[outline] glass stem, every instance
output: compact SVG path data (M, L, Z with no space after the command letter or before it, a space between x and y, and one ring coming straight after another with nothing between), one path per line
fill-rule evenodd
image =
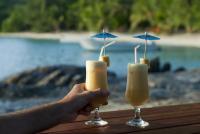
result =
M135 107L134 111L135 115L134 119L139 120L137 121L141 120L140 109L139 107Z
M94 113L94 120L101 120L99 113L99 108L95 108Z

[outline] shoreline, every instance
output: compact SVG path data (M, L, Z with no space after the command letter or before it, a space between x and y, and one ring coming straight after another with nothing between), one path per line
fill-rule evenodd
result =
M25 32L17 32L15 33L0 33L0 37L5 37L20 38L39 39L58 40L65 38L72 40L70 41L80 42L80 41L89 37L95 33L93 32L69 32L51 33L43 33ZM185 33L183 34L165 35L163 34L159 35L161 39L162 40L156 41L157 45L162 46L175 46L194 47L200 47L200 33L194 34L189 33ZM133 41L132 37L131 39L132 34L118 33L114 33L120 37L120 40L131 41Z
M38 105L47 103L63 98L66 93L69 92L72 87L75 83L81 83L85 81L85 75L84 68L78 68L74 69L74 66L66 67L64 69L63 65L62 67L40 68L23 72L21 74L15 75L1 82L0 83L0 94L1 92L0 107L1 107L0 114L4 112L10 112L32 107ZM172 105L190 103L195 103L200 102L200 74L200 68L195 70L176 72L177 73L170 72L151 74L150 73L148 77L149 89L149 99L144 105L144 107L152 107L168 105ZM132 108L131 105L126 102L124 95L126 84L126 77L117 77L111 71L108 75L109 86L110 88L109 104L100 110L104 111L128 109Z

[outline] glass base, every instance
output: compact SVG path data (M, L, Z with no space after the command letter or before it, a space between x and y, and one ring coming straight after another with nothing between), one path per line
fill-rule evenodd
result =
M91 126L104 126L108 124L108 122L101 119L99 120L94 120L86 121L85 124Z
M144 121L141 119L133 119L131 120L126 123L128 126L132 126L140 128L144 128L150 125L149 124L149 123L145 121Z

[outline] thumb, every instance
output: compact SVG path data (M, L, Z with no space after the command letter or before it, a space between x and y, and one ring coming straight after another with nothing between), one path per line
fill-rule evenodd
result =
M107 97L109 94L110 93L106 90L100 89L98 89L94 91L85 91L81 94L84 96L89 100L92 100L96 98L103 97Z

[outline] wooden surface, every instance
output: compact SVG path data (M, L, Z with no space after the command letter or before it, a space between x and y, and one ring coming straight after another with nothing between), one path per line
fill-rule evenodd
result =
M102 127L91 127L85 125L84 122L89 119L88 118L81 116L75 121L71 123L68 123L60 124L48 130L41 132L41 134L129 134L133 133L142 134L150 134L148 133L158 134L200 134L200 103L196 103L198 104L190 104L174 106L159 107L142 109L142 115L143 119L149 122L150 124L151 125L143 129L140 129L133 127L128 126L124 123L133 117L133 110L128 110L116 111L101 113L102 117L109 122L109 125Z

